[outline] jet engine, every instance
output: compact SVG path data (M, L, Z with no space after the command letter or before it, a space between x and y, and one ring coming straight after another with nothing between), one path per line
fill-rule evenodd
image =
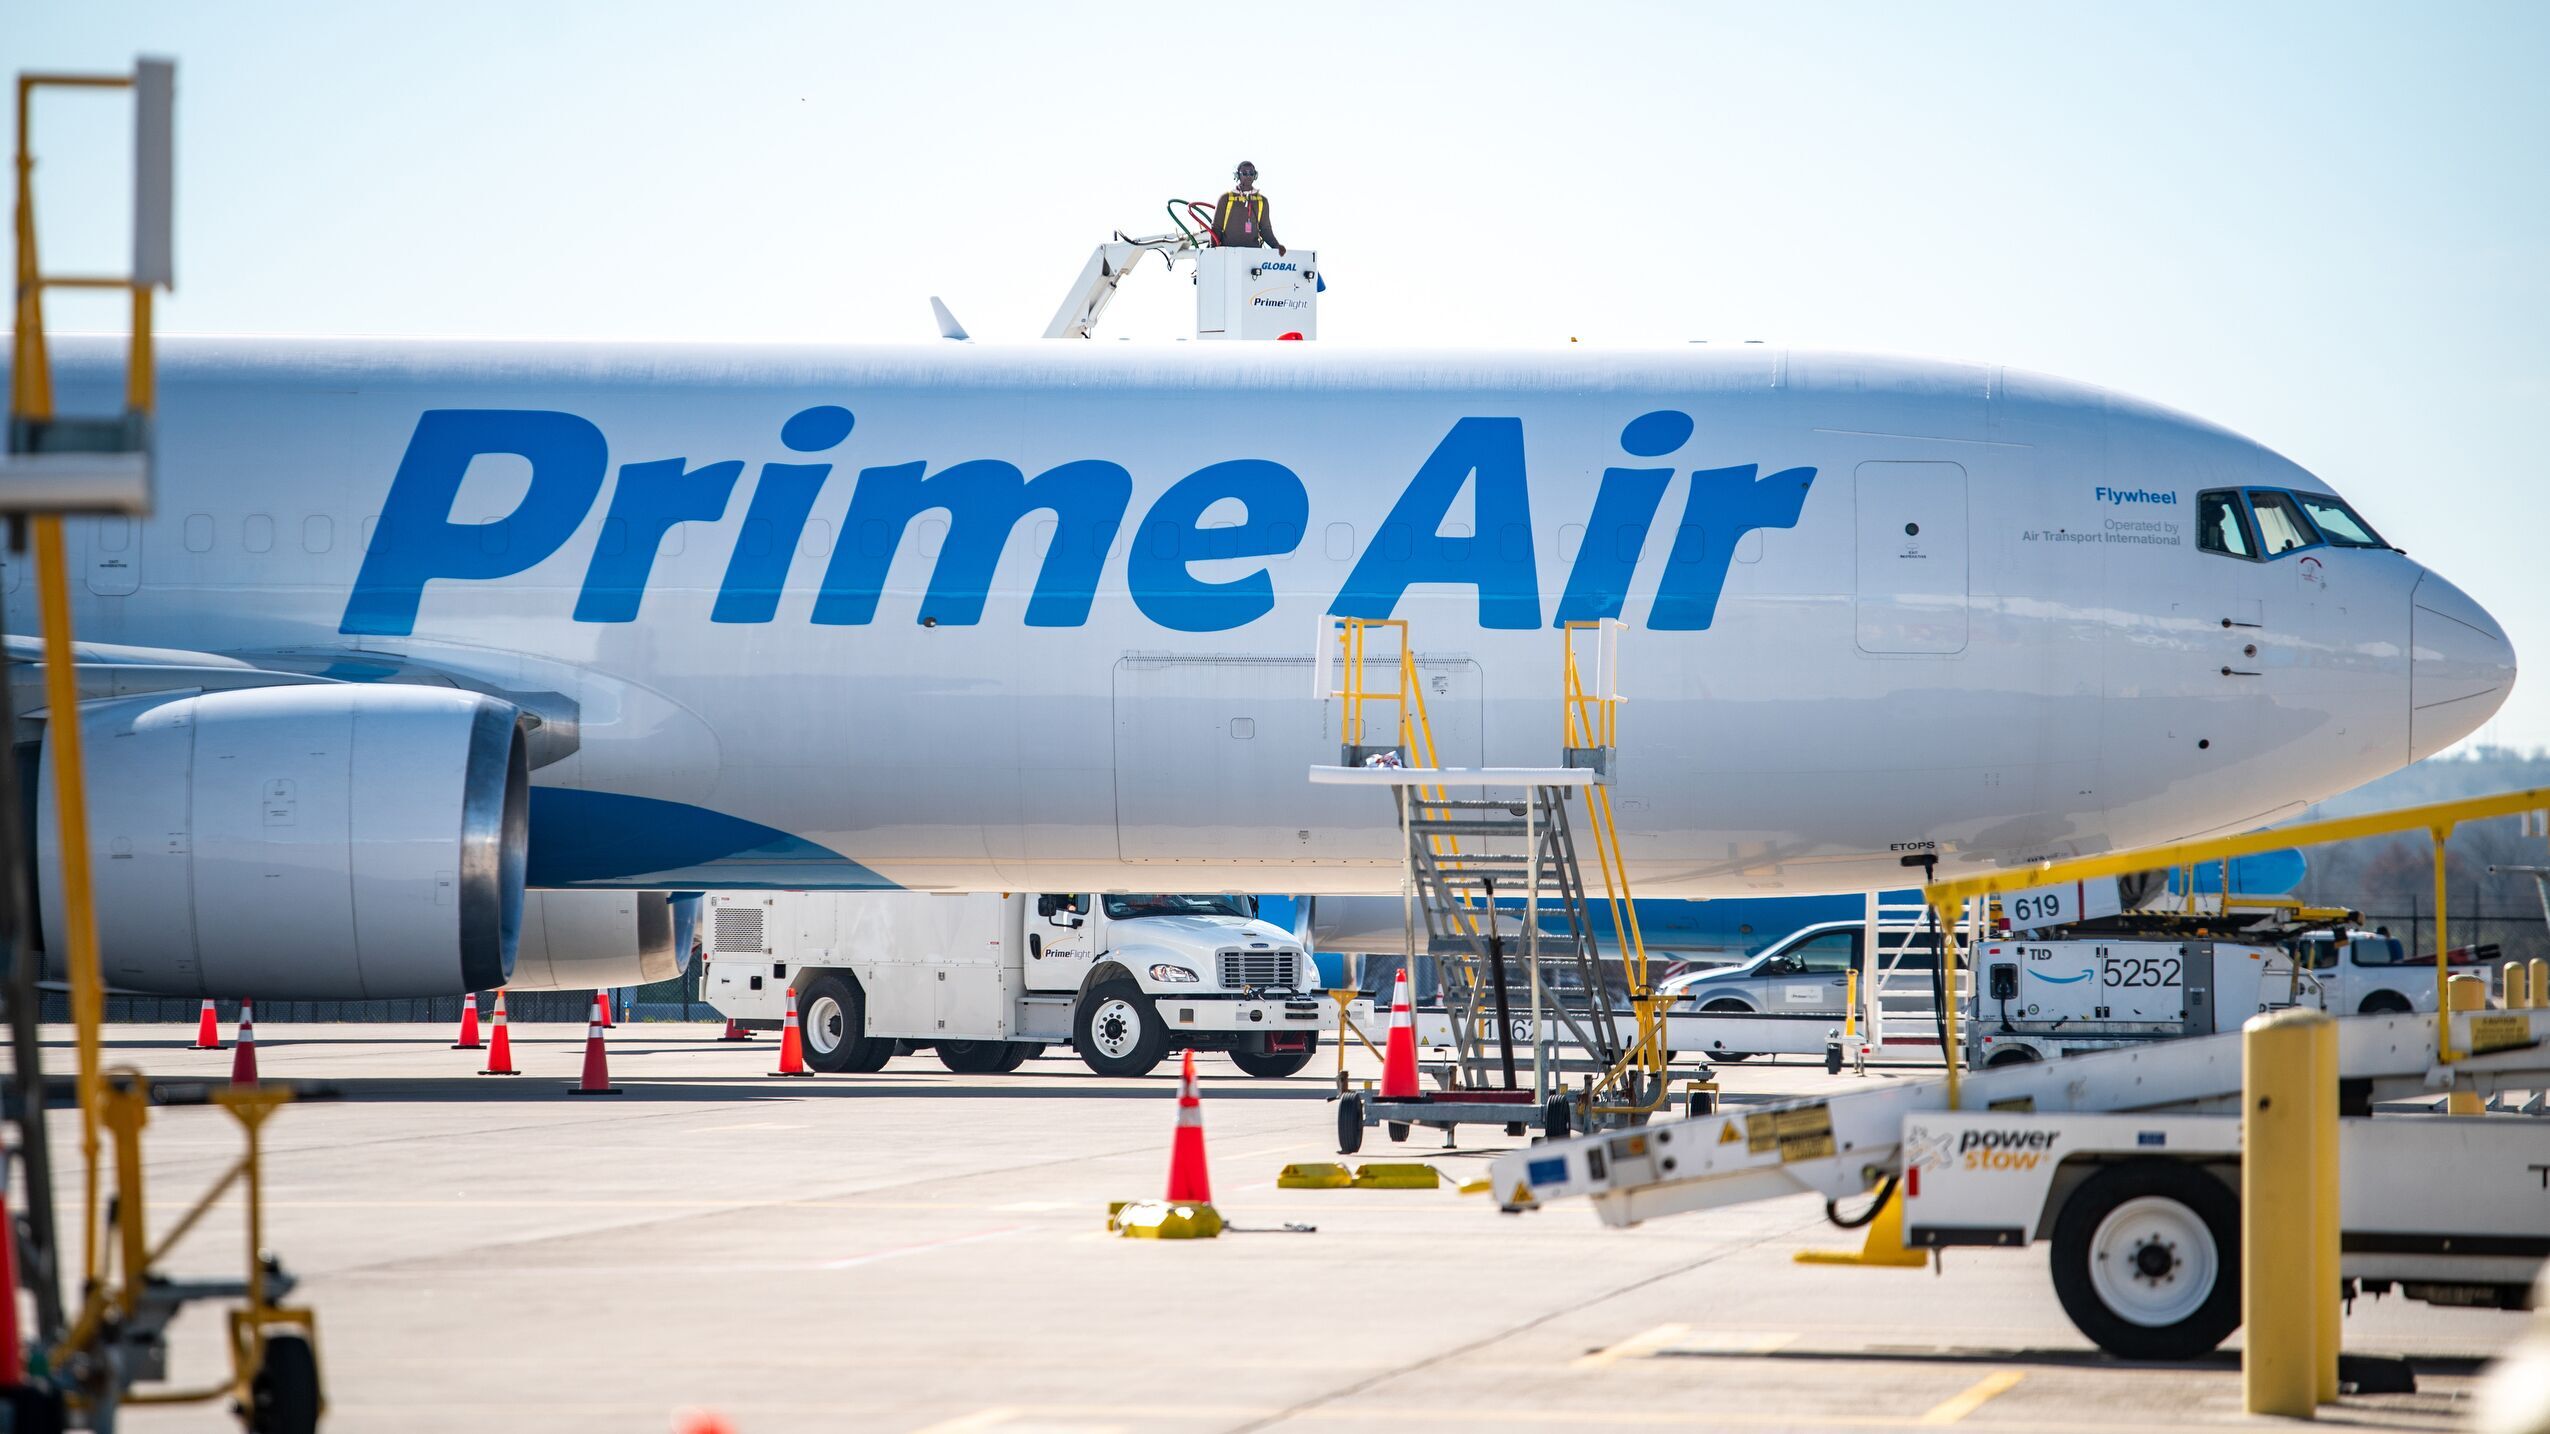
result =
M509 985L514 990L572 990L637 985L671 978L687 967L688 952L677 939L674 903L668 891L540 890L527 893L518 958Z
M114 988L184 996L367 999L445 995L503 985L513 969L524 894L529 777L515 707L481 694L425 686L318 684L123 698L80 709L94 900L104 978ZM67 943L61 894L57 775L48 739L37 781L36 861L47 964L58 977Z

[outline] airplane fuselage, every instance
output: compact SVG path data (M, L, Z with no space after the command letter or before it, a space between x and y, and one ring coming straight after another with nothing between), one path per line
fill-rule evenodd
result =
M796 349L180 340L163 345L155 515L71 525L82 640L215 651L358 682L437 673L519 697L570 738L533 775L531 884L1395 892L1397 833L1385 798L1305 780L1338 752L1339 713L1311 656L1326 615L1407 618L1444 762L1553 766L1560 754L1560 622L1622 618L1618 813L1637 890L1691 896L1900 887L1906 855L1937 854L1942 873L2262 824L2447 745L2502 702L2513 658L2483 612L2395 550L2318 543L2269 557L2200 549L2199 493L2331 491L2293 463L2224 429L2096 389L1994 367L1749 347L1649 353L1398 353L1277 346ZM108 354L63 344L66 400L108 395ZM2420 602L2469 630L2434 646L2411 616ZM34 629L29 584L10 565L12 631Z

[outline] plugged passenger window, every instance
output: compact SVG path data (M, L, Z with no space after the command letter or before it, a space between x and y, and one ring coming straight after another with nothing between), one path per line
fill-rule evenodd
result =
M2243 558L2256 558L2257 547L2248 527L2248 522L2236 492L2232 490L2215 490L2198 494L2199 546L2201 550Z
M2299 492L2295 495L2324 539L2334 547L2388 549L2388 545L2343 501L2332 496Z
M2316 544L2319 537L2290 494L2270 490L2250 490L2248 496L2262 542L2263 555L2270 558Z

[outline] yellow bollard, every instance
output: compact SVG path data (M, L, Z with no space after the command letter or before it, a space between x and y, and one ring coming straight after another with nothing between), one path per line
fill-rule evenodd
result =
M2327 1020L2312 1031L2312 1123L2320 1138L2316 1141L2315 1182L2321 1197L2313 1202L2314 1291L2312 1295L2317 1337L2314 1356L2315 1396L2319 1403L2334 1403L2339 1397L2338 1376L2343 1319L2341 1244L2339 1077L2337 1027Z
M2244 1339L2243 1402L2248 1414L2310 1418L2320 1387L2321 1304L2335 1302L2336 1285L2321 1283L2321 1205L2335 1206L2336 1192L2322 1183L2333 1171L2323 1163L2320 1146L2336 1139L2323 1117L2334 1115L2334 1093L2324 1102L2315 1094L2319 1075L2335 1068L2335 1056L2320 1057L2320 1042L2332 1039L2329 1018L2317 1011L2297 1008L2253 1018L2243 1026L2243 1099L2241 1264Z
M2532 1003L2528 988L2528 967L2523 961L2506 961L2501 969L2501 1005L2509 1010L2527 1009Z
M2535 958L2529 963L2530 971L2529 985L2532 1006L2536 1008L2550 1008L2550 959Z
M2448 996L2451 1012L2486 1010L2488 1005L2485 978L2467 973L2453 975L2448 982ZM2484 1102L2476 1092L2456 1089L2448 1094L2446 1108L2448 1114L2460 1116L2475 1116L2484 1113Z
M1856 1037L1856 1017L1858 1006L1858 968L1852 967L1847 970L1846 977L1845 1021L1843 1030L1845 1037Z

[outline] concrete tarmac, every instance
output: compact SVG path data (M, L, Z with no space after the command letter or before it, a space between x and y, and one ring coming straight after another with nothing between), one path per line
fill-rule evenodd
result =
M1140 1081L1099 1078L1059 1049L1010 1076L953 1076L924 1054L873 1075L774 1080L775 1037L723 1045L714 1026L622 1025L609 1040L617 1097L572 1098L582 1027L515 1026L519 1078L477 1077L482 1054L448 1050L449 1031L412 1026L264 1026L263 1075L336 1082L344 1098L286 1109L270 1125L269 1238L318 1312L332 1431L669 1431L688 1410L716 1411L737 1434L790 1430L962 1431L1916 1429L2127 1431L2243 1424L2236 1345L2188 1365L2127 1366L2098 1355L2062 1314L2037 1251L1951 1251L1941 1271L1796 1267L1794 1251L1857 1245L1806 1196L1609 1230L1580 1205L1509 1217L1453 1191L1278 1191L1283 1163L1334 1159L1333 1054L1288 1081L1253 1080L1217 1056L1199 1059L1216 1203L1238 1229L1216 1241L1153 1245L1104 1233L1107 1202L1160 1194L1174 1114L1174 1065ZM2412 1358L2418 1393L2348 1398L2322 1421L2377 1428L2456 1428L2482 1362L2519 1337L2525 1317L2392 1300L2360 1300L2345 1327L2348 1349ZM218 1110L155 1111L146 1138L153 1228L164 1229L237 1151L236 1127ZM114 1027L108 1057L159 1078L227 1077L231 1054L189 1051L192 1027ZM1826 1076L1818 1065L1754 1062L1723 1069L1730 1105L1921 1075ZM1376 1130L1357 1159L1429 1159L1457 1184L1513 1140L1481 1128L1450 1152L1426 1132L1395 1148ZM168 1262L177 1274L234 1271L243 1228L232 1198ZM218 1318L197 1312L172 1337L172 1376L190 1383L220 1372ZM144 1433L231 1427L203 1408L131 1411L124 1427ZM59 1207L77 1229L77 1123L56 1116ZM72 1068L66 1032L48 1032L48 1070Z

